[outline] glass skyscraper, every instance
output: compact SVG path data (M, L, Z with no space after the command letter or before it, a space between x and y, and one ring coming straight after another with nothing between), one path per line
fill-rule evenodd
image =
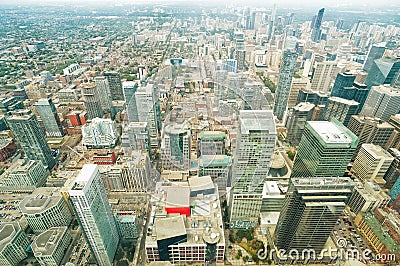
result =
M94 164L85 164L75 180L72 188L69 192L70 197L74 210L76 216L89 246L99 266L112 266L114 258L119 242L119 237L116 224L108 201L105 189L99 171L98 166Z
M60 137L64 136L64 132L55 106L51 99L39 99L35 106L38 113L43 122L45 129L47 138L48 137Z
M302 137L300 141L298 151L294 163L292 171L291 178L302 177L307 178L314 177L337 176L343 176L347 167L358 144L358 138L353 133L337 120L333 118L330 122L326 121L307 121Z

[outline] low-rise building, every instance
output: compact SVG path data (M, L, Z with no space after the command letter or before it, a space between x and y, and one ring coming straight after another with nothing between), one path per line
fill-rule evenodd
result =
M115 147L118 136L115 128L114 123L111 119L93 118L90 123L85 124L82 128L82 138L83 138L82 142L86 147L91 148L110 148Z

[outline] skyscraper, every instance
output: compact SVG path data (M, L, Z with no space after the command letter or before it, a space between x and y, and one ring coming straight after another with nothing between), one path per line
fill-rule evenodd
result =
M332 89L331 94L331 96L341 97L341 92L345 87L349 87L353 86L353 84L356 78L356 75L349 73L346 72L342 73L338 73L336 77L335 82Z
M111 99L112 101L119 100L117 101L122 101L124 100L124 96L122 86L120 75L116 72L105 72L104 75L106 78L107 79L110 91Z
M227 92L227 83L228 83L227 79L228 75L228 71L224 70L217 70L215 73L215 77L214 96L214 106L218 106L220 100L224 100L226 98Z
M315 19L315 22L313 26L311 38L313 42L319 42L319 41L321 37L321 29L322 21L324 13L324 8L323 8L319 10L317 15Z
M326 121L308 121L306 124L295 159L292 171L291 177L298 177L305 178L331 176L343 176L358 143L358 138L349 130L334 118L330 122Z
M269 172L271 161L271 157L274 151L276 135L276 131L275 124L272 112L267 110L259 111L255 110L249 111L241 110L239 117L239 125L236 148L230 206L230 216L231 228L244 228L253 227L256 225L262 202L262 191L264 182Z
M39 99L35 106L38 113L43 122L45 129L47 138L48 137L60 137L64 136L64 132L55 106L51 99Z
M191 138L190 127L189 123L185 121L182 124L178 123L169 124L164 126L162 137L161 150L162 165L164 170L189 170L190 166L190 148Z
M102 109L105 112L110 112L112 104L110 88L107 78L103 76L99 76L94 78L95 83L96 87L96 95L98 99Z
M382 58L383 55L385 51L385 47L386 45L385 43L381 43L379 44L373 44L370 49L367 56L366 60L363 67L363 70L369 73L374 62L374 60L381 58Z
M43 131L40 127L37 120L36 116L32 114L30 110L20 110L18 111L11 112L11 116L7 117L8 124L10 128L18 142L25 154L25 156L31 160L40 160L48 169L52 169L56 162L48 145L46 141L45 135Z
M303 133L306 121L312 120L312 116L314 112L315 105L311 103L304 102L297 105L289 110L288 118L286 122L287 134L287 141L293 145L298 145L299 142Z
M299 178L291 178L289 187L273 238L278 249L291 250L297 250L301 255L303 250L312 249L316 252L316 256L319 256L338 218L345 207L351 195L354 185L350 178L346 177L322 177L309 179Z
M392 86L400 85L400 81L399 77L400 71L400 59L392 58L379 58L381 59L376 59L372 65L365 82L369 89L373 86L378 86L384 84L389 84Z
M394 115L400 112L400 88L394 88L390 86L386 86L380 85L382 86L376 86L372 87L365 102L365 104L361 112L362 115L379 118L387 122L393 114Z
M338 71L337 64L337 62L331 61L326 61L322 62L317 62L314 70L311 85L311 90L318 91L328 92L334 77Z
M122 87L123 85L123 89L125 100L127 113L129 122L138 122L138 114L135 94L137 90L137 84L134 82L130 82L126 81L128 82L123 82Z
M290 91L291 84L294 73L295 66L298 55L297 53L289 50L285 50L283 56L282 64L281 66L278 84L275 99L274 109L274 113L280 121L283 117L286 110L287 105Z
M100 101L98 97L95 84L91 83L85 83L87 84L82 84L82 91L83 97L85 102L84 102L89 120L90 120L97 117L102 118L103 116L103 112L101 106Z
M329 97L328 102L323 114L324 120L329 120L334 117L335 118L344 125L346 126L348 123L352 115L354 115L358 114L359 107L359 103L353 100L349 100L337 97Z
M93 164L85 164L75 180L72 188L69 192L70 197L75 213L88 244L99 266L109 266L113 265L113 261L119 242L119 237L115 221L113 217L102 180L99 171L98 166Z

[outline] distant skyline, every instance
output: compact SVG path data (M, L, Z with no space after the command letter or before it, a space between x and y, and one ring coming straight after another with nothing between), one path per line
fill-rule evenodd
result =
M400 4L400 0L382 0L378 1L368 0L354 0L343 2L344 1L328 0L306 0L302 1L290 0L270 1L266 2L261 0L222 0L217 3L215 1L207 0L197 0L197 4L226 5L256 6L259 7L270 7L275 3L279 7L289 8L291 7L295 8L308 7L332 7L336 8L345 7L359 8L362 9L368 7L385 7L385 9L398 8ZM102 6L112 4L116 5L121 4L174 4L176 3L181 4L187 2L191 5L195 4L191 1L185 0L100 0L102 1L96 0L16 0L11 3L7 1L5 4L0 2L0 6L33 5L41 6L46 5L60 4L67 5L91 5Z

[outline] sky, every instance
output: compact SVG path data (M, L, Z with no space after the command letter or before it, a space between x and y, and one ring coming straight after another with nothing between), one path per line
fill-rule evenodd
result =
M400 0L349 0L345 1L341 0L281 0L274 1L264 0L219 0L218 3L234 3L240 5L260 6L269 7L276 3L278 7L304 7L308 6L321 7L338 7L342 6L363 7L381 6L387 8L400 6ZM27 4L32 5L62 4L71 5L79 4L77 5L87 4L91 5L95 4L99 6L100 2L103 5L107 4L134 3L138 3L142 4L149 3L188 3L193 5L193 2L200 3L214 3L217 1L209 0L137 0L12 0L14 1L6 0L0 0L0 4L25 5Z

